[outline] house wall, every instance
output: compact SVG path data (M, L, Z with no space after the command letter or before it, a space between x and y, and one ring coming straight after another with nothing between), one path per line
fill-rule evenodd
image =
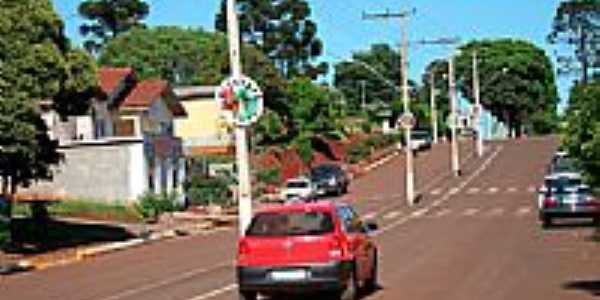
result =
M181 102L185 109L188 115L188 117L176 120L175 123L175 134L185 140L186 139L195 138L205 136L217 135L222 132L220 125L220 108L214 99L210 98L203 98L199 97L186 100Z
M143 178L147 178L145 174L143 144L142 140L135 140L106 141L100 141L73 143L68 146L59 147L59 151L65 156L63 162L53 169L53 180L36 183L27 189L20 189L20 194L45 194L60 195L65 198L78 198L109 202L114 201L131 201L136 199L145 189Z

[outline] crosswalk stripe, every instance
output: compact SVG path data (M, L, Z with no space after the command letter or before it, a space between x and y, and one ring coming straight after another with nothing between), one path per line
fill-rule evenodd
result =
M454 195L458 193L460 190L460 189L456 187L451 189L450 188L449 193L450 195Z
M496 187L492 187L488 189L488 193L493 194L497 193L498 192L498 188Z
M487 213L486 216L489 217L493 217L502 215L504 212L504 208L494 208L494 209Z
M481 210L478 208L469 208L471 209L466 209L463 213L462 215L465 216L472 216L478 213Z
M479 193L480 189L481 188L472 187L474 188L470 188L467 192L467 194L474 194Z
M403 214L402 213L401 211L392 211L383 216L383 219L390 220L388 219L393 219L398 217Z
M516 213L516 215L520 217L525 216L531 213L534 210L530 207L520 207Z
M530 193L534 193L536 190L535 186L529 186L528 188L528 192Z
M432 195L439 195L441 194L441 190L440 189L437 189L433 190L429 193Z
M507 189L508 193L515 193L517 192L517 188L515 187L511 187Z

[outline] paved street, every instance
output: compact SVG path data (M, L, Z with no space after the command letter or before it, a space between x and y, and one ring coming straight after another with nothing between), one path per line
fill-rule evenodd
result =
M443 144L417 159L418 189L422 194L418 207L408 208L403 199L402 156L354 182L348 199L353 200L361 213L377 219L381 228L376 237L380 245L381 289L363 299L596 299L600 294L600 244L590 240L594 228L586 224L562 224L549 230L542 230L538 222L535 204L535 190L541 182L545 167L557 144L557 140L546 138L488 144L486 156L476 159L471 154L470 145L463 145L463 176L458 179L449 176L448 150ZM77 264L9 277L0 277L0 299L122 300L143 299L203 300L208 299L237 299L233 265L235 254L235 232L228 230L207 235L172 240L104 256Z

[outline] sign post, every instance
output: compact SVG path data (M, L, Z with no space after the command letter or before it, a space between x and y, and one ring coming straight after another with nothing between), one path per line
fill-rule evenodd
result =
M216 92L215 97L221 108L225 120L231 125L235 126L236 155L238 170L238 203L239 225L239 234L244 235L252 216L252 201L248 146L248 127L255 123L262 114L263 110L263 94L256 83L242 74L240 55L240 44L239 24L236 9L236 0L227 0L227 22L231 73L230 77L224 80Z

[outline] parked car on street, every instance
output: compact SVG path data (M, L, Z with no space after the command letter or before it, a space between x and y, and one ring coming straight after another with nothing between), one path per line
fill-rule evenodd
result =
M308 200L312 199L316 197L317 191L315 184L307 177L298 177L291 179L287 180L284 187L281 192L281 197L284 201L299 200Z
M432 145L432 137L430 133L428 131L424 130L413 130L411 134L411 142L412 150L417 151L421 151L430 149Z
M350 182L349 178L345 171L338 165L332 164L322 164L310 170L310 177L316 186L318 196L323 196L332 194L339 195L346 193Z
M538 197L539 215L541 221L544 228L551 226L554 219L563 218L588 218L593 219L594 223L600 224L600 201L593 196L589 187L583 183L581 177L576 175L560 174L558 175L551 175L546 177L544 186L540 189Z
M299 202L266 208L256 213L244 237L239 238L237 262L237 275L240 298L245 300L256 299L258 294L269 296L285 294L325 293L339 299L355 299L358 289L375 289L377 282L377 268L378 264L377 247L370 234L378 228L373 222L365 225L350 205L337 201L322 201L308 203Z

